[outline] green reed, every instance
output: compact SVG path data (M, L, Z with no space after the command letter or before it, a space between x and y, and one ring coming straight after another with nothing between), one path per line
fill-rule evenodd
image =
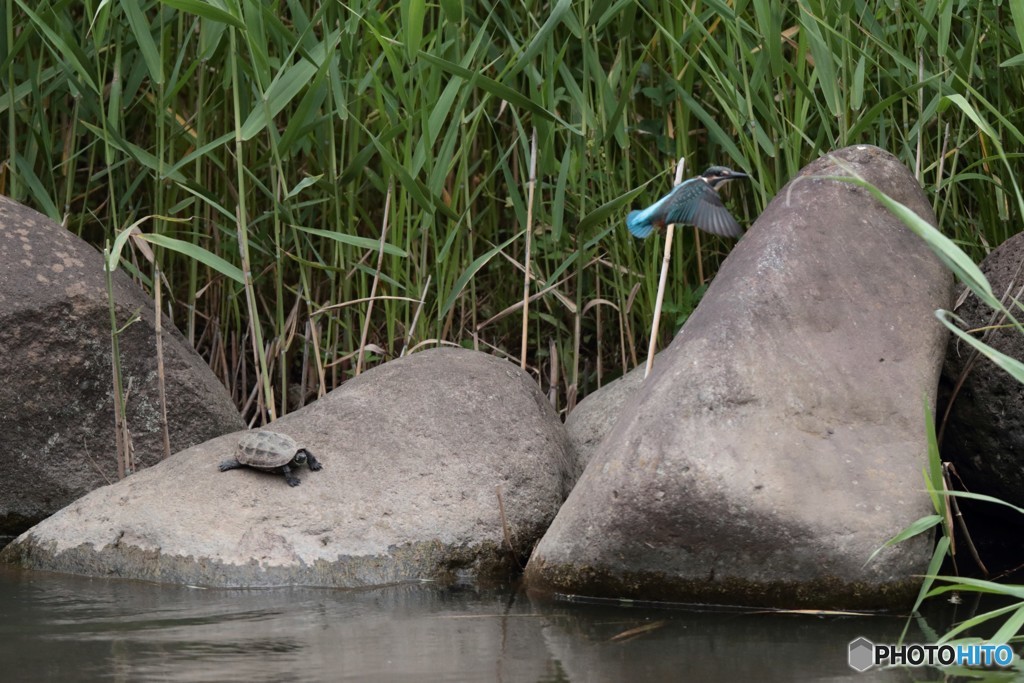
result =
M935 206L943 231L976 258L1014 232L1021 213L1016 170L1020 158L1021 20L1006 6L975 2L750 1L682 3L603 0L464 3L280 0L12 1L3 13L0 113L0 190L44 212L98 246L147 215L157 216L146 231L181 241L155 245L171 315L256 423L288 411L354 375L365 326L364 364L376 364L411 348L450 343L520 359L531 133L538 133L530 272L533 299L528 308L526 365L561 409L644 359L661 253L659 238L637 242L624 229L623 216L668 191L677 158L686 157L691 174L715 162L749 171L754 182L731 189L726 201L746 224L805 163L839 146L869 142L891 150L914 170ZM681 228L676 243L660 343L666 344L693 306L731 244ZM127 249L122 264L146 288L153 282Z

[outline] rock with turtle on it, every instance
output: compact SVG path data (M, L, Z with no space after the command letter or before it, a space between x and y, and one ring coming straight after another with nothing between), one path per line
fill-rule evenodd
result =
M219 466L220 472L246 467L272 473L282 474L290 487L298 486L301 482L291 471L307 464L311 471L321 471L322 465L310 451L305 448L299 448L295 440L289 436L268 430L259 430L250 432L242 436L238 443L234 457L222 461Z
M273 422L271 436L248 430L221 436L177 453L162 462L84 496L31 529L0 552L0 563L103 577L117 577L200 586L241 587L298 585L360 588L411 581L458 582L506 582L519 575L530 551L553 519L575 478L562 423L533 378L513 363L483 353L447 348L421 351L368 370L314 402ZM277 472L217 471L224 459L231 470L243 467ZM283 474L304 480L294 488L280 481ZM313 471L315 475L297 471L303 459Z

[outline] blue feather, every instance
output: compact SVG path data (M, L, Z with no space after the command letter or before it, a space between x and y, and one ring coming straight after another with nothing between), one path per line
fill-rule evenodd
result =
M627 226L632 234L637 237L642 239L648 237L654 229L655 225L655 219L662 208L673 194L670 193L647 208L640 211L635 210L628 213L627 218Z
M645 219L644 212L635 210L629 212L626 219L627 226L631 234L642 239L648 237L653 230L653 224Z

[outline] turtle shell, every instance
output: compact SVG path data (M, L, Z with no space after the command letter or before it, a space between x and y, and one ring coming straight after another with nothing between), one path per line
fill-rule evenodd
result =
M241 464L259 468L276 468L290 463L295 456L298 449L296 441L289 436L271 431L262 430L247 433L239 440L236 452L236 459Z

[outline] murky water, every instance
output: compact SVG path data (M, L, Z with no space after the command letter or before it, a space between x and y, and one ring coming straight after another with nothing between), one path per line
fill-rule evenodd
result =
M7 681L435 681L825 681L910 680L906 670L856 674L847 664L848 642L861 635L877 643L895 642L905 620L888 616L838 617L658 609L534 601L510 589L438 588L427 585L406 585L363 591L316 589L232 590L187 588L127 581L90 579L0 568L0 680ZM912 629L910 641L922 641Z

